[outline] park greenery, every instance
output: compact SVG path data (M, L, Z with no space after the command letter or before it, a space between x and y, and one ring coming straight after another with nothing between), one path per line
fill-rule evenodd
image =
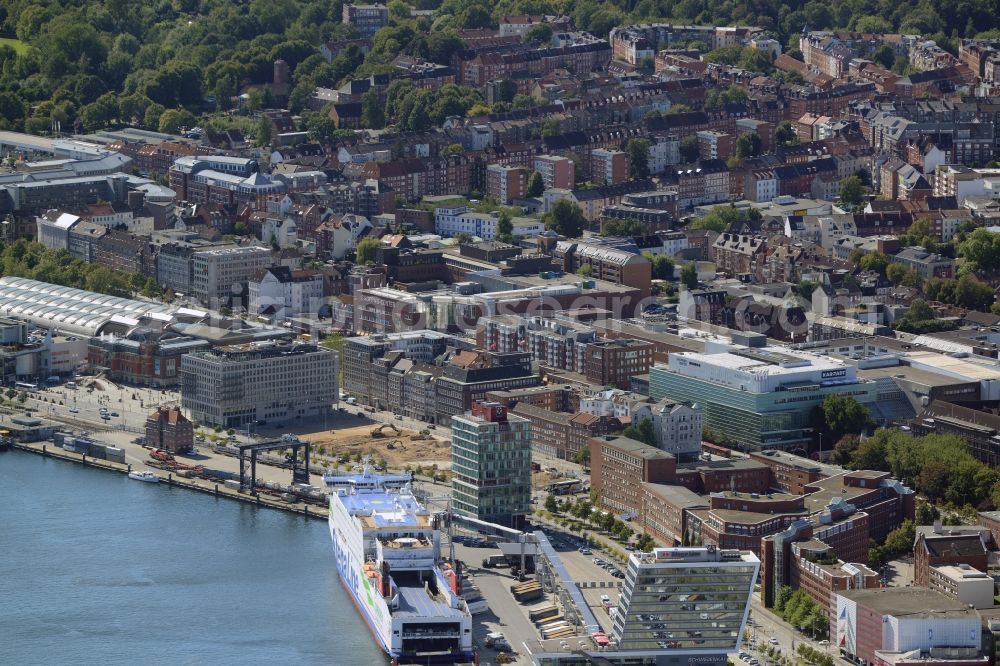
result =
M568 1L544 0L393 0L388 3L390 24L375 35L366 53L354 45L337 50L328 62L319 52L320 43L357 37L354 27L341 23L342 0L252 0L237 3L220 0L176 0L135 4L122 0L12 0L3 4L0 20L0 125L7 129L47 132L56 120L65 128L77 125L87 131L109 126L134 125L149 129L177 130L194 123L200 114L226 112L236 105L239 94L250 109L272 106L273 63L280 59L288 63L290 82L289 106L313 135L335 132L323 112L307 108L315 86L337 87L347 80L391 71L393 59L402 53L446 65L462 46L458 31L473 28L497 28L499 16L515 14L568 14L578 28L606 38L614 26L655 21L689 24L761 26L795 56L802 27L814 30L847 30L925 35L953 54L961 37L988 37L1000 35L1000 18L991 3L977 0L957 4L939 0L908 4L869 0L734 3L711 0ZM391 124L407 129L421 129L452 113L479 114L490 109L475 90L449 85L438 91L419 90L401 83L392 90L387 104L379 105L372 94L362 101L365 126ZM694 45L706 51L706 61L730 63L767 74L773 65L756 49ZM529 107L537 102L509 85L500 87L492 111ZM746 92L736 87L715 93L705 101L708 107L742 101ZM552 38L546 26L538 26L523 38L542 45ZM899 63L890 49L881 49L871 57L895 69ZM778 145L797 141L782 125L775 134ZM640 150L629 151L635 173L642 174ZM413 16L413 10L434 10L433 16Z
M892 324L896 330L916 334L920 334L950 330L955 328L955 322L947 320L939 320L925 300L917 298L913 300L905 315Z
M51 250L40 244L22 239L10 244L0 244L0 269L2 275L28 278L65 286L126 298L142 295L148 298L170 298L171 294L163 292L152 277L115 271L101 264L88 263L74 257L64 250Z
M932 503L943 503L957 507L971 506L983 509L991 509L1000 505L1000 472L974 458L966 441L958 436L931 434L920 436L896 429L877 429L873 435L862 440L846 437L837 442L834 452L834 461L840 461L851 469L864 469L885 471L919 493Z
M544 506L546 511L555 515L562 515L590 523L623 543L628 542L635 533L628 523L617 518L614 513L602 510L596 506L588 499L580 498L575 501L569 499L559 500L551 493L546 499ZM651 548L652 546L651 540L640 540L642 544ZM580 528L578 524L572 524L573 527Z
M734 204L713 206L706 215L695 219L690 226L691 229L705 229L721 233L728 230L731 226L746 222L755 223L761 220L761 213L756 208L737 208Z

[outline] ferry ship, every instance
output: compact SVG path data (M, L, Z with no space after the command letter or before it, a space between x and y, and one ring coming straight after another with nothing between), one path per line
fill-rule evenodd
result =
M441 559L440 533L430 513L413 495L407 477L371 474L366 466L362 474L332 476L324 478L333 491L330 500L329 527L340 580L351 596L378 643L395 664L454 664L474 662L471 615L466 603L460 596L460 573Z

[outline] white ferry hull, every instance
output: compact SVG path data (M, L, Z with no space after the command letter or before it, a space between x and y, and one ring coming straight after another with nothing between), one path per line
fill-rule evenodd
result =
M454 574L439 567L439 535L430 524L427 512L406 489L399 492L372 487L378 484L377 477L365 475L359 480L368 485L361 491L351 494L335 494L331 497L329 527L338 576L378 644L395 663L448 664L473 662L475 658L471 633L471 615L464 601L456 596L452 587L455 582Z

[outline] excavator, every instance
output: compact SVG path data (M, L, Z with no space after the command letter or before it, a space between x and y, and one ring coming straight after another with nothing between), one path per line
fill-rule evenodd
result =
M393 431L395 436L398 437L402 434L400 429L393 424L384 424L375 428L370 432L370 436L374 438L381 438L386 436L383 431L387 428L389 428Z

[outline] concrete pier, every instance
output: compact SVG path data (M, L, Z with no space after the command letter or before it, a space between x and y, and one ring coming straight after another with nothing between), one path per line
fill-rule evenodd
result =
M327 519L329 510L325 507L313 506L301 502L289 503L269 495L256 493L243 493L206 479L179 477L172 473L165 473L160 470L149 469L160 478L160 483L168 486L179 487L233 500L301 515L310 518ZM12 448L108 471L127 475L132 470L132 465L93 458L83 454L66 451L49 442L36 442L30 443L14 442Z

